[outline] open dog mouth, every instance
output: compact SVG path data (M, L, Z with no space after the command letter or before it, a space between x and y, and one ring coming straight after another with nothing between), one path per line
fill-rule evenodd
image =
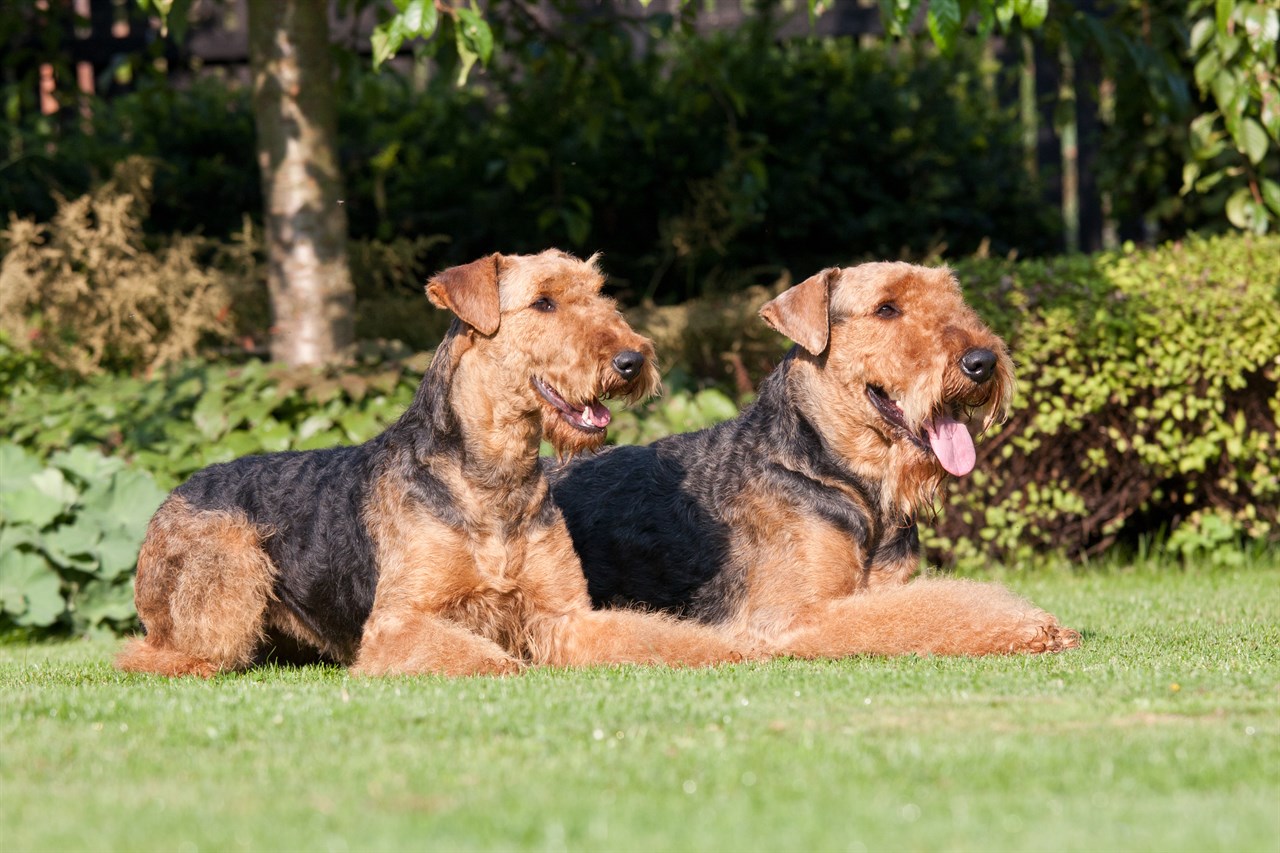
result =
M976 462L976 453L973 441L965 424L946 412L936 413L922 425L923 436L910 428L898 403L893 400L883 388L870 384L866 386L867 396L884 420L892 426L926 454L932 453L947 472L958 477L970 473Z
M557 410L564 421L578 430L590 433L603 433L611 420L611 412L602 404L598 398L594 398L583 405L577 406L568 403L561 394L548 383L537 376L531 376L531 383L536 391L542 396L545 401Z

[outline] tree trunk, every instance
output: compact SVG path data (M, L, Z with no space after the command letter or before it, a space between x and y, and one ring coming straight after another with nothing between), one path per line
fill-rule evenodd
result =
M328 28L328 0L249 0L248 26L254 90L253 100L259 164L262 176L269 287L273 317L270 348L272 359L294 365L331 363L348 357L354 341L354 292L347 260L347 225L335 145L336 121Z

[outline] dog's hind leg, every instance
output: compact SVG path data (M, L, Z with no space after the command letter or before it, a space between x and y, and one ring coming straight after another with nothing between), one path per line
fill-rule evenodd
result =
M520 663L495 643L454 622L418 611L409 611L401 613L379 612L375 609L366 624L357 658L351 670L360 675L436 674L451 676L517 674L520 670Z
M622 610L593 611L585 607L567 615L545 621L540 636L531 643L536 662L557 666L575 666L622 663L703 666L743 660L752 656L737 647L730 637L710 627L662 614Z
M1055 652L1079 646L1079 633L1059 625L1056 618L998 584L951 579L922 579L906 585L861 593L823 603L801 615L790 632L777 643L778 652L803 657L840 657L859 654L893 655L898 654L975 655Z
M147 632L145 638L131 640L115 661L118 669L175 676L192 674L208 677L218 672L248 667L263 636L264 617L272 592L276 569L262 547L262 533L240 514L222 511L195 511L181 498L171 498L154 516L139 556L135 593L136 608Z

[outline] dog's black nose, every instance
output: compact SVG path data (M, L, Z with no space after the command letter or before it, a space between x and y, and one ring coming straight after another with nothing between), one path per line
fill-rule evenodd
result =
M991 378L997 361L997 356L993 351L983 348L973 348L964 353L960 360L962 372L970 379L976 383L982 384Z
M628 350L615 355L612 364L617 373L627 380L631 380L637 377L644 365L645 359L644 355L638 351Z

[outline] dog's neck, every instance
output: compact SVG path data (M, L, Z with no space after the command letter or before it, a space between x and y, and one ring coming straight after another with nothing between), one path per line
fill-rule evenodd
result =
M494 522L527 517L541 502L547 487L537 459L542 435L541 414L526 389L506 389L492 386L494 373L479 357L465 328L454 327L440 345L410 407L400 421L411 433L417 463L437 469L452 469L460 476L448 478L454 487L469 490L476 506L484 506Z
M832 393L830 377L824 376L825 360L797 350L793 351L766 381L761 390L762 399L770 385L781 409L790 408L817 433L826 458L851 474L877 496L883 521L897 525L912 519L923 508L931 505L940 478L926 459L918 458L918 451L900 441L888 441L881 433L862 423L862 415L848 403L847 394L856 393L842 387L839 393Z

